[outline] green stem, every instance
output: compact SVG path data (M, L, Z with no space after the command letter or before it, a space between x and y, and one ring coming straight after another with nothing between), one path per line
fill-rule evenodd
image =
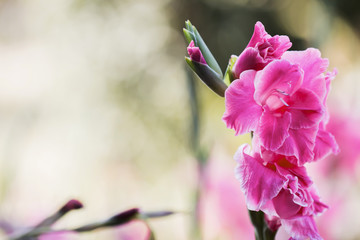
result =
M252 223L255 228L255 236L256 240L265 240L263 237L264 221L264 213L261 211L257 211L259 212L249 210L249 213L250 219Z
M263 212L261 211L253 211L249 210L249 215L252 223L255 228L255 239L258 240L275 240L275 238L277 231L272 231L267 225L265 221L265 217Z

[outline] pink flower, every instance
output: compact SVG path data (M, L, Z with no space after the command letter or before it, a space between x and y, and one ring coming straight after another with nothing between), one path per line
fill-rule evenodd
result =
M142 221L136 220L134 220L126 224L122 225L121 225L115 228L115 232L114 230L115 235L114 239L125 240L143 240L150 239L150 230L148 226Z
M244 51L240 55L234 65L233 69L233 73L236 79L238 79L243 71L251 69L255 70L259 70L263 69L266 65L272 61L280 58L284 52L290 48L292 44L287 36L277 36L272 37L266 32L264 27L261 22L257 22L255 26L253 35L250 41Z
M69 231L60 231L62 232L57 232L44 234L38 237L40 238L37 239L42 240L65 240L76 239L74 238L78 235L76 233Z
M199 211L200 221L203 239L253 239L254 234L253 230L246 207L244 196L241 191L238 183L234 177L233 173L234 173L232 163L221 161L224 157L216 152L212 154L203 172L201 180L201 196L199 204Z
M311 48L304 51L286 51L280 60L275 60L268 64L264 69L259 71L249 70L242 73L239 79L232 82L225 93L225 102L226 108L223 119L228 128L234 129L238 135L253 131L258 136L260 145L265 149L287 156L295 156L299 165L315 160L313 151L320 123L326 117L324 104L328 91L326 84L327 77L323 73L328 65L328 61L320 57L320 51Z
M313 218L314 215L321 213L328 207L321 202L312 185L312 182L306 172L305 167L295 165L288 160L286 156L275 154L271 152L264 152L263 156L256 152L250 153L250 148L246 143L240 147L235 156L238 163L236 170L236 176L241 184L241 188L245 195L248 209L255 211L261 210L270 216L274 216L280 219L281 224L290 235L295 239L322 239L317 231Z
M199 48L200 47L195 47L194 41L191 41L187 48L187 50L191 60L197 62L204 64L207 64Z
M331 132L337 140L342 151L336 156L329 156L323 161L320 162L320 169L323 174L326 175L337 173L344 173L349 176L353 176L355 173L356 165L359 164L360 158L360 133L359 118L351 116L351 113L342 115L338 113L331 113L331 117L329 122L326 126L327 131ZM332 141L333 138L331 134L331 139L326 142L327 138L320 136L317 139L317 147L314 148L319 150L314 153L321 155L326 156L333 146Z

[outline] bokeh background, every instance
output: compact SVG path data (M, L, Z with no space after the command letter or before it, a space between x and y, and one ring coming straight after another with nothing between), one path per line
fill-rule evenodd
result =
M342 154L311 165L310 170L322 199L332 207L326 214L318 218L318 226L325 239L360 239L360 179L359 174L360 124L360 2L354 0L144 0L0 0L0 219L17 227L32 226L70 199L75 198L85 203L85 209L68 214L54 227L67 228L103 219L128 208L137 207L147 211L168 210L181 211L176 215L150 221L150 225L159 240L210 239L253 239L253 231L248 219L243 197L232 172L236 164L232 156L240 144L250 141L248 136L235 137L233 131L226 128L221 119L224 109L224 100L213 93L189 72L184 60L186 45L182 32L185 20L190 19L199 31L224 71L231 54L239 55L252 35L254 24L260 19L271 35L288 34L293 44L292 50L301 50L310 47L320 48L322 56L330 59L329 71L336 67L339 73L333 83L329 101L333 132L338 134ZM132 239L128 236L143 229L128 225L131 230L126 232L124 228L100 230L92 233L68 236L63 239ZM198 209L198 223L194 224L194 208ZM277 239L287 239L281 230ZM1 232L0 239L6 239L5 234ZM199 199L199 204L194 204L194 199Z

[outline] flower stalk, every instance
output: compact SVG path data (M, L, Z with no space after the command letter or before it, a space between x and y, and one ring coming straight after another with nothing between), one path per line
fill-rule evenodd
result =
M75 200L70 200L54 214L46 218L34 227L27 231L19 231L12 234L9 237L10 240L25 240L36 239L43 234L54 233L75 232L79 233L88 232L98 229L105 228L120 226L129 223L134 220L139 220L143 221L146 225L149 232L148 236L148 240L155 240L155 236L153 232L149 226L146 220L150 219L169 216L175 214L175 212L171 211L144 212L137 208L132 208L119 213L107 219L100 221L88 224L75 228L55 230L51 228L51 224L52 225L69 211L82 208L83 206L79 201Z

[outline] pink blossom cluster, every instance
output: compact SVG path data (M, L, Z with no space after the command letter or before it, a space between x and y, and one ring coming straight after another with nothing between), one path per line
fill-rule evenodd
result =
M326 105L326 101L330 88L330 83L336 74L336 70L327 73L328 60L321 57L319 50L311 48L303 51L288 51L292 44L287 36L269 36L261 22L257 22L252 38L245 49L237 58L231 70L234 79L229 86L225 93L225 104L226 108L223 119L228 128L234 129L237 135L252 132L252 149L246 144L241 146L235 156L238 163L236 174L246 198L247 206L249 210L264 212L270 229L276 230L281 224L293 239L322 239L317 230L313 216L321 213L328 207L320 199L303 164L321 159L332 153L338 153L339 149L334 137L326 128L329 117ZM205 65L207 64L199 49L192 41L188 48L190 59Z
M225 104L226 108L223 119L227 127L235 130L237 134L253 132L252 149L246 144L241 146L235 156L237 163L236 174L246 198L248 209L255 211L263 211L275 226L282 225L293 239L322 239L317 230L313 216L321 213L328 207L320 199L303 164L321 159L331 153L337 153L339 149L334 138L326 129L326 125L329 119L326 106L326 100L329 92L331 80L335 77L337 71L325 72L328 66L328 60L321 57L319 50L311 48L301 51L288 51L292 44L287 36L269 36L261 22L256 22L254 33L248 45L237 59L232 70L235 80L229 86L225 93Z

